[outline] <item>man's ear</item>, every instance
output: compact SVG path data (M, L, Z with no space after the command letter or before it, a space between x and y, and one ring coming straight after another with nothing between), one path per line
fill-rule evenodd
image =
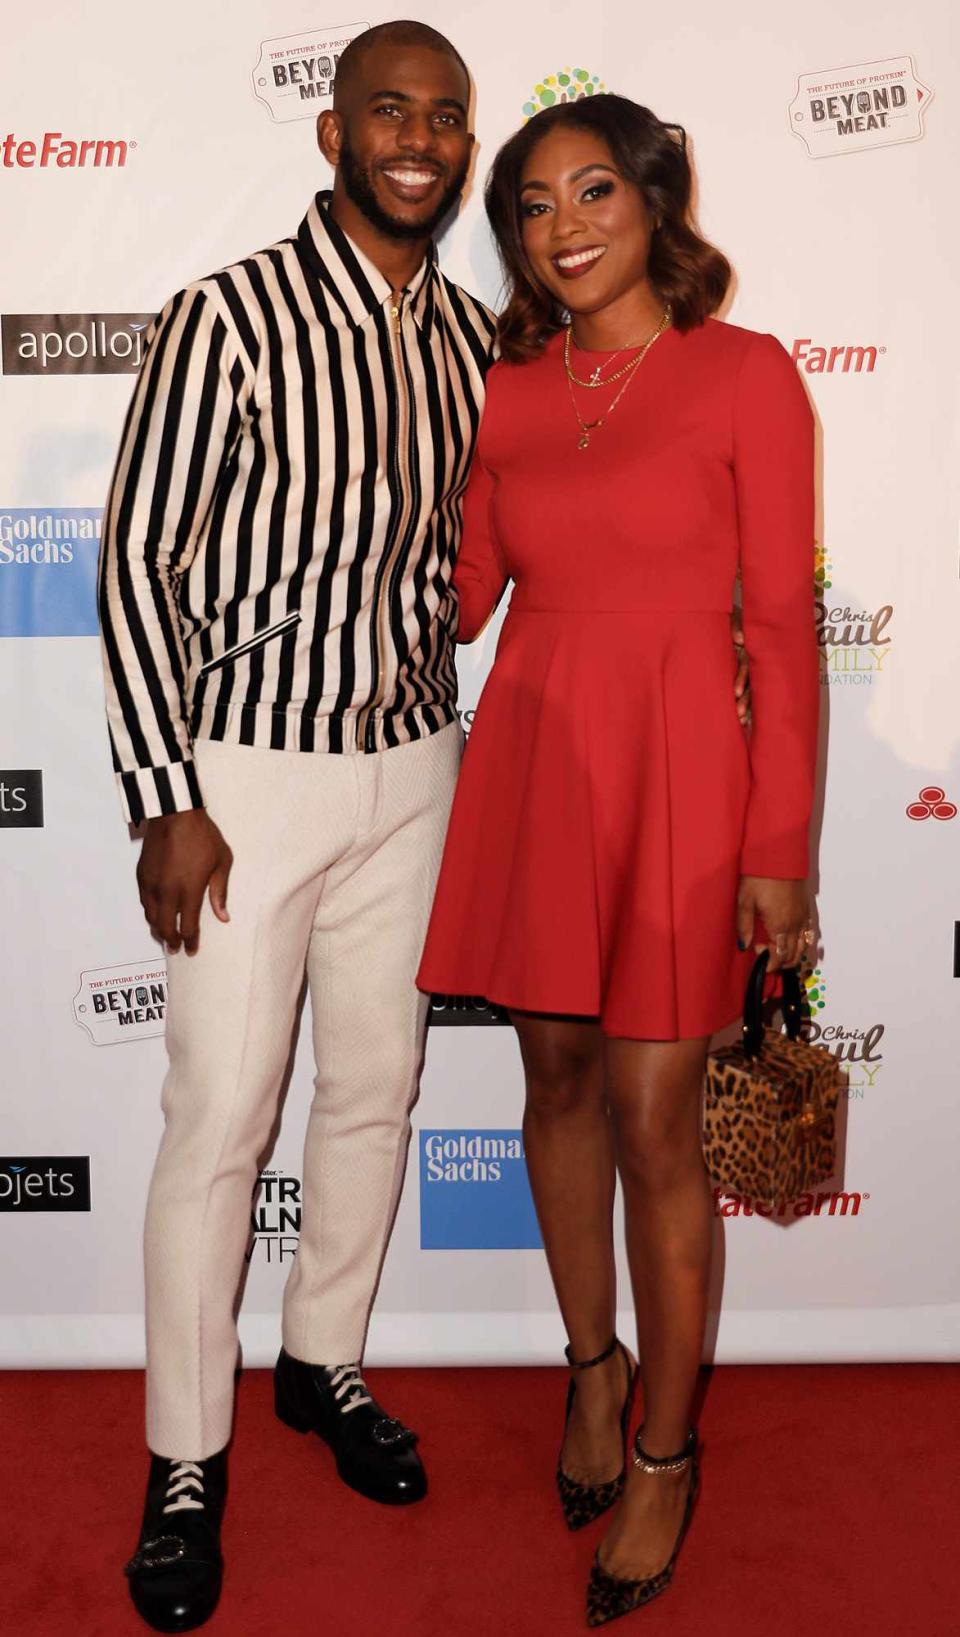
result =
M341 114L331 109L326 109L317 118L317 141L321 152L329 164L334 168L338 165L343 136L344 121Z

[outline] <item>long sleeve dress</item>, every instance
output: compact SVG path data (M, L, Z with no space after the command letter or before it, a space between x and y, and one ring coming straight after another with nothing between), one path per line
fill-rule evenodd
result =
M464 758L418 984L434 992L475 994L515 1009L598 1017L606 1034L668 1040L708 1035L739 1016L750 957L736 948L736 900L740 875L804 878L815 775L819 680L813 597L814 446L812 413L792 363L776 339L713 320L686 333L668 329L642 363L616 411L582 451L557 336L534 363L494 366L467 495L462 546L455 573L461 642L478 635L511 579L514 590ZM738 569L753 693L751 730L745 734L735 711L730 615Z

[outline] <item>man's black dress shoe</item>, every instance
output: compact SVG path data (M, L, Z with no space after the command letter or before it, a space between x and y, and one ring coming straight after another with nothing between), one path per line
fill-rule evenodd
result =
M216 1609L221 1590L223 1563L220 1547L220 1531L226 1493L226 1449L200 1462L178 1461L152 1455L142 1529L137 1551L125 1567L132 1601L142 1618L157 1631L172 1633L186 1632L204 1623Z
M314 1365L298 1361L281 1349L275 1371L275 1409L280 1420L301 1434L312 1430L332 1447L338 1472L344 1483L372 1500L391 1505L408 1505L423 1498L427 1491L427 1475L416 1451L417 1435L392 1418L373 1399L364 1382L358 1364L331 1366Z

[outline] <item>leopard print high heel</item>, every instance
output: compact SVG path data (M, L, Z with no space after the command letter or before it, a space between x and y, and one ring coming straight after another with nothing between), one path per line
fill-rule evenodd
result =
M616 1477L602 1484L588 1485L577 1483L563 1472L560 1457L557 1464L556 1481L564 1516L568 1529L576 1531L593 1522L617 1502L624 1488L627 1432L637 1383L638 1372L622 1342L614 1335L606 1348L593 1359L581 1362L574 1359L569 1344L565 1349L565 1358L574 1372L590 1369L605 1362L619 1349L627 1370L628 1384L620 1419L621 1438L624 1456L624 1466ZM576 1391L575 1377L569 1382L564 1423L564 1434L569 1423Z
M627 1580L612 1576L600 1565L599 1550L594 1559L587 1591L587 1626L597 1627L644 1606L667 1589L672 1580L677 1559L689 1526L699 1487L699 1445L696 1432L691 1430L682 1451L675 1456L659 1458L649 1456L641 1445L642 1427L635 1439L633 1459L636 1466L652 1476L690 1469L689 1487L680 1529L671 1555L666 1565L654 1575L637 1580Z

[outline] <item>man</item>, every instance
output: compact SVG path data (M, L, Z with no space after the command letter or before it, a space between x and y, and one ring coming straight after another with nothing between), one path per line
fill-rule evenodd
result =
M333 109L318 118L319 147L336 172L332 195L317 195L296 235L178 293L157 319L127 421L107 512L99 598L113 757L129 821L146 824L137 882L148 923L170 951L164 1134L151 1186L145 1233L149 1479L140 1547L126 1570L135 1607L156 1630L190 1630L212 1614L223 1578L220 1538L238 1347L234 1310L258 1165L274 1120L304 972L311 994L317 1079L306 1139L301 1238L285 1294L275 1402L280 1419L331 1444L342 1480L381 1503L408 1504L427 1492L415 1436L375 1404L359 1372L368 1317L401 1185L427 1012L413 985L460 754L449 586L494 328L490 313L440 275L430 237L460 195L471 157L468 71L448 40L422 24L388 23L358 36L340 59Z

